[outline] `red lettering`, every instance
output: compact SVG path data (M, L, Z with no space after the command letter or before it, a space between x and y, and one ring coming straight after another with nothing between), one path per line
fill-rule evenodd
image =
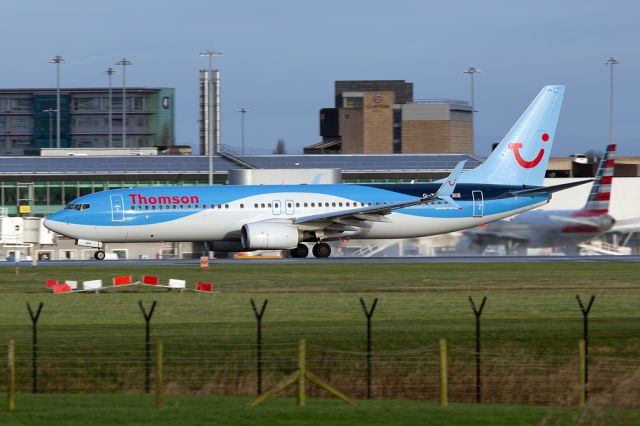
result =
M196 204L194 205L200 204L199 196L195 195L186 196L152 196L146 197L138 193L127 194L129 195L132 204Z

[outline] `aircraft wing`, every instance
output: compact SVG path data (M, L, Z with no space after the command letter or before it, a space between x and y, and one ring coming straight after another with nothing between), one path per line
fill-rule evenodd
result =
M457 183L458 178L466 161L466 160L458 163L447 179L442 184L438 190L432 194L426 194L422 197L404 201L384 203L376 205L324 213L296 218L292 223L297 225L316 223L328 223L332 222L336 224L358 227L369 227L365 224L367 221L378 222L387 222L389 221L385 216L398 209L412 206L435 199L439 199L457 208L461 208L451 197Z

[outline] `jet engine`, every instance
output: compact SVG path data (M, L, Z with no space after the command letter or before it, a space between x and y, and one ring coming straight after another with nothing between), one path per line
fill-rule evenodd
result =
M295 248L303 237L297 227L292 225L281 223L258 222L244 225L241 230L241 237L242 245L245 250L273 249L278 250Z

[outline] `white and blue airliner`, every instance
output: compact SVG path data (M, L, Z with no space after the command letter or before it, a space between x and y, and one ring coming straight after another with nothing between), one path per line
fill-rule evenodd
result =
M291 257L306 257L309 251L307 243L313 244L312 252L315 257L326 258L332 253L328 241L346 238L363 239L390 239L424 237L469 228L518 214L548 203L552 193L592 180L543 188L543 181L552 145L565 88L553 85L544 87L514 126L484 163L474 169L462 173L464 162L458 164L447 179L427 184L350 184L251 186L197 186L133 188L104 191L80 197L46 219L44 225L54 232L75 239L77 244L96 247L95 259L104 259L103 244L111 242L204 241L208 249L216 251L247 251L267 249L290 250Z

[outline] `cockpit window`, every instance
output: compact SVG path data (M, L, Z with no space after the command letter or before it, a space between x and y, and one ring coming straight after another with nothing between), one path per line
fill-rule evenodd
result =
M82 204L75 204L73 203L66 206L65 205L65 209L78 210L86 210L90 209L91 205L91 204L84 203Z

